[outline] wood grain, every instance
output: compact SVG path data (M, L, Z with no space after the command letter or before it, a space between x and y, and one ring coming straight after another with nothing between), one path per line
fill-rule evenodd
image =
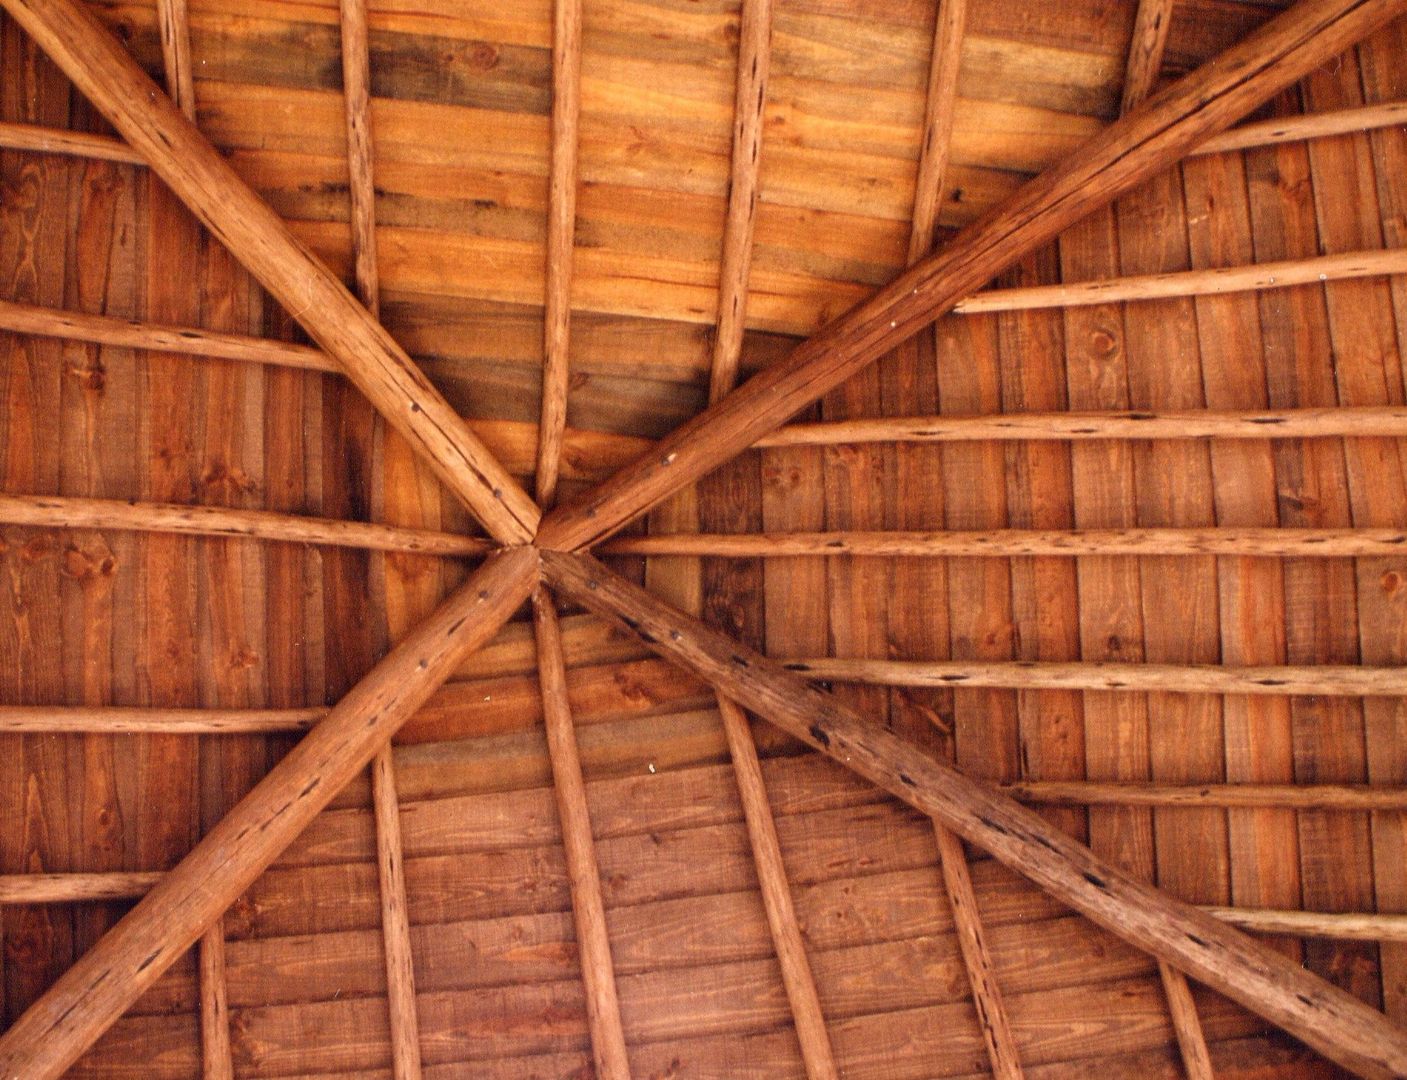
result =
M560 628L552 600L541 591L534 596L533 611L539 658L539 673L549 753L551 757L557 805L567 863L593 1053L598 1076L611 1080L628 1080L630 1073L602 895L601 881L571 712L567 697Z
M200 505L44 496L0 495L0 522L39 528L104 529L195 536L245 537L284 542L360 548L371 550L449 556L481 556L493 550L492 543L480 537L373 523L298 516L262 510L250 510Z
M1016 259L1057 235L1062 229L1162 169L1291 82L1388 21L1402 9L1395 1L1359 3L1348 0L1309 0L1277 18L1213 64L1194 73L1092 139L1081 150L1031 184L998 211L971 226L939 254L923 262L677 431L653 450L580 499L550 514L539 529L538 542L549 549L577 549L602 537L742 450L941 314Z
M732 697L931 816L939 817L963 838L987 850L1103 926L1281 1026L1337 1062L1365 1076L1387 1077L1407 1069L1407 1036L1377 1012L1219 922L1116 870L1040 818L981 784L968 779L851 712L833 698L795 678L773 662L671 609L586 557L546 551L542 562L547 579L587 608L622 619L654 647L715 682Z
M398 346L318 259L294 238L282 221L238 178L222 155L191 125L92 16L69 0L14 0L6 9L32 35L115 127L223 243L232 250L326 350L341 361L350 377L396 428L433 462L442 480L502 541L521 542L532 537L539 517L535 506Z
M0 1038L0 1073L55 1078L212 923L350 779L468 653L490 637L527 596L537 579L537 557L531 550L521 549L492 557L436 614L409 636L255 787L128 916L77 963Z

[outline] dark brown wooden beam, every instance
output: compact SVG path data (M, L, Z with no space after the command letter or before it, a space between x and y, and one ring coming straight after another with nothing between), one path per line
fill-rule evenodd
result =
M593 543L737 454L987 283L995 275L1082 218L1188 154L1197 145L1407 9L1407 0L1304 0L1248 38L1110 126L1063 163L1047 171L998 208L962 232L948 247L922 262L662 441L658 446L579 499L550 514L540 525L538 544L557 550L578 550Z
M544 551L542 568L549 582L588 609L624 622L656 650L713 683L719 691L955 831L1105 928L1277 1024L1334 1061L1366 1077L1384 1078L1407 1075L1407 1035L1380 1013L1238 931L1111 866L1031 810L925 754L875 723L867 722L828 693L796 677L776 663L665 604L588 556Z
M491 557L447 602L396 647L126 916L24 1013L0 1040L0 1076L44 1080L58 1077L233 903L431 695L471 652L489 640L530 594L540 577L535 549L516 548Z

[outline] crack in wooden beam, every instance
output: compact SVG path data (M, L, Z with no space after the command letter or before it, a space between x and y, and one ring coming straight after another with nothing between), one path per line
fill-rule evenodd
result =
M548 551L541 556L546 580L588 609L624 622L652 647L714 684L719 691L957 832L1105 928L1272 1021L1339 1064L1365 1077L1384 1078L1407 1074L1407 1035L1380 1013L1238 931L1109 865L1036 814L987 786L926 755L877 724L865 721L829 694L803 681L771 660L668 606L587 556Z
M566 673L560 626L551 596L539 590L532 601L538 660L538 673L547 743L561 828L586 1001L586 1009L596 1073L600 1080L629 1080L630 1072L604 907L599 870L573 721L567 694Z
M482 537L366 522L310 517L271 511L241 509L212 506L52 496L0 494L0 524L42 528L91 529L242 538L441 556L477 557L489 554L497 546Z
M1167 167L1273 95L1407 9L1407 0L1303 0L1233 48L1191 74L1109 128L963 232L941 252L925 260L663 440L657 447L577 500L547 516L539 527L538 544L556 550L579 550L608 535L673 492L725 462L948 310L1018 259L1057 236L1066 227Z
M167 874L142 901L37 1000L0 1039L0 1077L50 1080L59 1076L233 903L431 695L471 652L489 640L528 597L540 578L536 549L516 548L492 556L452 597L402 641Z
M535 491L539 505L547 509L555 502L558 484L570 386L570 310L574 259L580 103L581 32L581 0L554 0L553 14L551 138L547 219L544 324L544 357Z
M432 466L444 482L484 524L490 533L507 544L531 540L540 516L536 505L494 458L395 341L316 256L297 240L274 212L236 174L225 159L156 86L115 39L76 0L2 0L11 15L207 227L343 368L356 385Z

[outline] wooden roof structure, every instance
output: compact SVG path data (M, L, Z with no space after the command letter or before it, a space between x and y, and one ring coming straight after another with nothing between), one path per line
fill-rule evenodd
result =
M1405 1076L1407 1048L1407 0L501 0L0 0L0 1078L739 1077Z

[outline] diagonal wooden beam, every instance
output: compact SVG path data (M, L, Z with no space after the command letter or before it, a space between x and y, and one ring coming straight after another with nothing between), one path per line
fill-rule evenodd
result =
M1160 72L1171 23L1174 0L1139 0L1127 61L1120 113L1127 113L1142 103L1155 89Z
M1407 1076L1407 1034L1375 1010L1216 919L1126 875L1028 809L927 755L877 724L867 722L828 693L794 676L776 663L672 608L585 555L543 552L543 570L548 582L588 609L624 622L654 648L714 684L718 690L953 830L1105 928L1277 1024L1329 1058L1364 1077Z
M536 506L384 329L316 256L294 237L277 215L240 179L227 162L90 13L77 0L0 0L4 7L167 184L329 354L342 364L348 376L498 540L522 544L533 537L540 516Z
M1013 198L965 230L941 252L931 256L669 436L656 447L577 500L554 511L540 524L538 544L557 550L578 550L609 534L672 493L725 462L945 312L1018 259L1057 236L1065 228L1188 154L1196 145L1407 9L1407 0L1304 0L1231 49L1101 132L1068 159L1025 186Z
M149 892L143 900L49 989L0 1039L0 1077L47 1080L58 1076L210 926L255 880L471 652L489 640L530 594L539 578L537 553L531 548L515 548L491 557L451 598L388 655L296 747Z

